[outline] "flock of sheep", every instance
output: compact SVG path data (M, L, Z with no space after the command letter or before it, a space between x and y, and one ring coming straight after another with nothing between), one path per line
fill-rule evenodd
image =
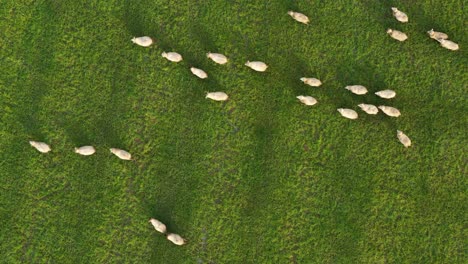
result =
M391 117L399 117L401 114L397 108L382 105L378 106L363 103L358 105L366 114L375 115L381 110L385 114ZM168 240L177 245L184 245L187 241L178 234L170 233L166 233L166 226L158 220L151 218L149 221L158 232L166 235ZM458 50L459 46L455 42L448 40L448 35L444 33L434 31L432 28L428 33L431 38L437 40L441 46L450 50ZM247 61L245 65L255 71L260 72L265 72L269 66L265 63L260 61ZM208 52L207 57L217 64L226 64L229 60L225 55L218 53L214 53ZM133 37L132 42L143 47L149 47L154 43L153 39L147 36L141 37ZM229 97L225 92L218 91L216 92L208 92L205 97L217 101L226 101ZM40 153L47 153L52 150L49 145L43 142L33 141L29 141L30 145L37 149ZM288 10L288 14L295 20L306 25L310 22L309 18L305 15L301 13ZM123 160L132 160L131 154L125 150L114 148L110 148L110 152ZM368 93L367 88L361 85L349 85L344 88L357 95L363 95ZM340 108L336 110L344 117L350 119L358 119L358 114L355 110L346 108ZM391 37L399 41L405 41L408 37L404 32L388 28L387 32ZM172 62L179 62L183 60L182 55L176 52L163 52L161 56ZM94 154L96 150L93 146L84 146L75 148L75 153L86 156ZM393 6L391 9L394 17L399 21L403 23L408 22L408 16L404 13ZM300 95L296 98L305 105L310 106L317 104L317 100L311 96ZM410 138L401 131L397 129L397 139L406 147L412 146ZM307 77L299 78L305 84L314 87L318 87L323 84L319 79ZM388 89L374 93L378 96L385 99L390 99L396 97L396 92ZM191 67L190 69L193 74L199 78L204 79L208 78L208 74L200 68Z

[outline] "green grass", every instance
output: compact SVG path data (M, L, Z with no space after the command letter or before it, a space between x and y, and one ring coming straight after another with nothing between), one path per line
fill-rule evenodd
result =
M1 263L466 263L467 259L467 113L467 54L466 15L463 0L435 1L219 1L118 0L98 1L5 0L0 5L0 249ZM359 110L359 120L343 119L335 109L342 107L356 108L362 102L393 105L402 111L402 117L367 116ZM190 241L185 247L175 247L146 222L153 216ZM432 28L448 33L451 39L459 43L462 50L450 52L428 38L425 32ZM308 14L313 22L308 26L294 22L286 13L290 8ZM134 162L120 161L107 150L112 146L128 150L136 157ZM143 35L154 37L158 44L147 49L131 44L130 38ZM242 65L248 60L264 60L270 67L266 73L256 73ZM231 100L221 104L203 98L206 91L226 91ZM231 61L225 66L216 65L205 57L207 51L225 53ZM44 156L29 146L28 139L51 143L52 152ZM73 147L87 144L96 146L97 154L86 158L73 153ZM388 26L408 33L409 40L401 44L386 35ZM410 16L410 24L399 24L391 15L390 6L396 6ZM160 57L161 52L174 50L184 55L184 61L175 65ZM356 97L343 88L349 84L364 84L372 93ZM404 130L415 145L406 150L396 139L396 129ZM318 77L325 83L319 88L306 87L298 80L302 76ZM314 96L320 102L311 108L301 105L294 96L302 94ZM387 101L371 94L386 87L397 91L397 98ZM187 70L192 65L208 71L209 79L200 81Z

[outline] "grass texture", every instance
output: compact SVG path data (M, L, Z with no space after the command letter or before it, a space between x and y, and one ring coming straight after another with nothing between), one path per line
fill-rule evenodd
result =
M3 0L0 9L0 263L467 263L467 211L467 64L466 4L463 0L381 1L288 1L216 0L204 1L82 0ZM153 216L190 241L183 247L176 247L155 231L147 221ZM359 103L385 104L400 108L402 116L395 119L384 115L370 116L357 109ZM456 52L447 51L424 33L430 28L447 33L462 48ZM132 44L130 38L145 35L156 38L156 45L146 49ZM135 162L120 161L108 151L110 147L126 149L134 155ZM256 73L243 65L248 60L262 60L270 66L266 73ZM225 65L217 65L206 58L207 51L224 53L231 60ZM46 141L54 150L43 155L28 145L28 140ZM292 9L309 15L310 25L298 24L285 13ZM204 98L207 91L225 91L231 100L217 103ZM388 27L406 32L410 38L401 44L384 33ZM86 158L73 153L74 146L95 145L97 153ZM402 25L391 16L391 5L409 14L410 22ZM343 88L350 84L362 84L371 91L365 96L354 95ZM163 51L177 51L185 57L181 63L171 63L160 56ZM351 121L340 116L336 108L355 108L361 117ZM320 78L324 84L319 89L306 86L298 80L303 76ZM404 131L414 142L407 150L396 139L396 129ZM313 95L319 103L311 108L298 103L296 95ZM372 94L387 88L396 90L397 98L388 101ZM210 78L201 81L189 72L191 65L205 70Z

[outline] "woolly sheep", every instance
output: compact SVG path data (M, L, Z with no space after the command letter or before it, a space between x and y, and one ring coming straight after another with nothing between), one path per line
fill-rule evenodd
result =
M160 221L153 218L152 218L148 221L152 224L156 231L160 232L161 233L165 234L167 230L166 225L161 222Z
M51 149L49 145L43 142L31 141L29 141L30 145L37 149L39 152L43 153L47 153L52 150Z
M228 95L226 93L222 92L209 92L208 94L207 92L206 98L208 98L217 101L224 101L228 100Z
M391 8L393 15L399 22L406 23L408 22L408 15L403 12L399 10L395 7L391 7Z
M369 104L359 104L358 106L365 112L368 114L374 115L378 113L379 110L378 109L376 106Z
M378 106L378 108L382 110L386 115L393 117L399 117L401 115L400 111L396 108L388 106Z
M311 106L316 104L317 102L318 101L314 98L310 96L306 96L301 95L296 97L300 102L308 106Z
M456 43L452 41L444 39L436 39L441 45L443 47L450 50L455 51L459 49L459 45Z
M167 235L167 239L176 245L182 246L183 245L186 243L186 240L181 237L180 235L171 233Z
M217 53L213 53L209 52L208 54L207 52L207 57L209 58L213 61L218 64L226 64L228 62L228 58L225 55Z
M407 147L411 146L411 142L410 138L401 131L399 130L397 130L397 137L402 144L407 148Z
M348 109L340 108L336 110L344 117L350 119L357 119L358 117L358 116L357 112L351 109Z
M206 72L200 69L193 67L190 68L190 69L192 73L201 79L206 79L208 76Z
M131 160L131 154L128 152L124 150L115 148L110 148L110 152L117 156L119 158L123 160Z
M172 62L179 62L183 60L182 56L179 53L175 52L163 52L161 56Z
M349 85L351 86L347 86L344 88L350 91L355 94L359 95L363 95L367 93L368 91L365 86L359 85Z
M307 25L310 22L308 17L305 15L301 13L292 11L288 11L287 14L289 15L295 20L299 22Z
M268 67L264 62L259 61L255 61L249 62L251 61L247 61L245 65L254 70L260 72L265 72Z
M78 154L86 156L91 155L95 153L95 148L92 146L81 146L83 147L75 148L75 153L79 153Z
M408 36L404 33L400 31L391 29L388 29L387 32L392 38L397 40L399 41L403 41L407 40Z
M436 40L439 39L448 39L448 35L442 32L438 32L433 30L432 28L431 30L427 31L427 32L430 37L431 38Z
M319 79L315 78L311 78L303 77L299 79L303 82L303 83L313 87L318 87L322 85L322 83Z
M376 92L375 94L380 97L386 99L390 99L395 97L396 96L396 92L392 90L386 89L388 90L384 90Z
M142 37L133 37L131 41L136 44L143 47L148 47L152 45L153 44L153 40L149 37L148 36L144 36Z

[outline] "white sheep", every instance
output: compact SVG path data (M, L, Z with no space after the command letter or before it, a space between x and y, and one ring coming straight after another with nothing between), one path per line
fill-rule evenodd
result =
M222 92L209 92L208 94L207 92L206 98L208 98L217 101L224 101L228 100L228 95L226 93Z
M365 112L368 114L374 115L378 113L379 110L378 109L376 106L369 104L359 104L358 106Z
M428 34L430 38L437 40L438 39L448 39L448 35L442 32L438 32L433 30L432 28L431 30L427 31Z
M153 44L153 40L149 37L148 36L144 36L142 37L133 37L131 41L136 44L143 47L148 47L152 45Z
M207 52L207 57L209 58L213 61L218 64L226 64L228 62L228 58L225 55L217 53L213 53L209 52L208 54Z
M408 39L408 36L404 33L400 31L392 29L388 29L387 32L392 38L397 40L400 41L404 41Z
M131 154L128 152L124 150L115 148L110 148L110 152L117 156L119 158L123 160L131 160Z
M384 90L376 92L375 94L380 97L386 99L390 99L395 97L396 96L396 92L392 90L386 89L388 90Z
M399 10L395 7L391 7L391 8L393 15L399 22L406 23L408 22L408 15L403 12Z
M179 62L183 60L182 55L176 52L164 52L160 55L168 60L172 62Z
M396 108L388 106L379 106L377 107L383 111L386 115L393 117L399 117L401 115L400 111Z
M303 82L303 83L313 87L318 87L322 85L322 83L319 79L315 78L311 78L303 77L299 79Z
M166 225L159 221L159 220L152 218L148 221L152 224L156 231L157 231L161 233L165 234L167 230Z
M37 149L39 152L43 153L47 153L52 150L51 149L49 145L43 142L31 141L29 141L30 145Z
M310 106L315 105L318 101L314 98L310 96L305 96L302 95L295 97L300 100L299 101L308 106Z
M205 79L209 77L208 76L206 72L200 69L193 67L190 68L190 69L193 74L201 79Z
M349 85L351 86L347 86L344 88L350 91L355 94L359 95L363 95L367 93L368 92L367 88L361 85Z
M182 246L183 245L186 243L186 240L181 237L180 235L171 233L167 235L167 239L176 245Z
M397 137L402 144L407 148L407 147L411 146L411 142L410 138L401 131L399 130L397 130Z
M450 50L455 51L459 49L459 45L456 43L452 41L444 39L436 39L441 45L443 47Z
M308 25L309 21L310 22L309 18L305 15L301 13L292 11L288 11L287 14L289 15L295 20L301 23Z
M250 68L256 71L261 72L265 72L267 70L268 66L268 65L263 62L259 61L251 61L253 62L247 61L245 65Z
M350 119L357 119L358 117L358 116L357 112L351 109L340 108L336 110L344 117Z
M84 146L76 148L75 149L75 153L77 153L81 155L87 156L91 155L95 153L95 148L92 146Z

